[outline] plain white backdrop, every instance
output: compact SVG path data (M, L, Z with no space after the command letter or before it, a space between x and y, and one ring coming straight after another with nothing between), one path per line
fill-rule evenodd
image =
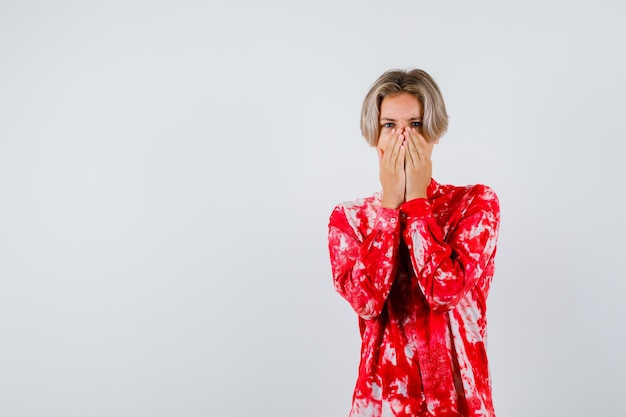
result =
M626 69L624 50L626 6L620 1L431 2L415 1L222 2L202 1L1 1L0 6L0 415L8 417L273 416L347 416L358 364L359 342L356 314L333 290L326 243L327 219L335 204L379 190L376 156L358 132L360 105L372 82L386 69L418 67L427 70L440 85L449 109L451 127L434 152L434 178L447 184L487 183L500 195L502 219L496 274L489 300L489 346L496 410L499 416L623 416L626 363L624 172Z

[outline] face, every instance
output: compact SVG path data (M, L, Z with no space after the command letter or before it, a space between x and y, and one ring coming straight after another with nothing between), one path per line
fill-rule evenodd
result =
M378 147L385 144L391 137L394 130L411 128L415 128L421 134L423 111L423 106L416 97L408 93L401 93L399 94L384 97L381 103L379 123L380 123L380 132L379 136Z

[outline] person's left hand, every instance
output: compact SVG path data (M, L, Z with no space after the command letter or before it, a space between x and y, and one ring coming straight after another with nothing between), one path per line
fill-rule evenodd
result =
M434 145L428 142L420 132L414 128L406 128L405 133L407 150L405 158L406 184L406 192L405 201L409 201L417 198L427 198L427 188L430 183L432 175L432 164L431 157Z

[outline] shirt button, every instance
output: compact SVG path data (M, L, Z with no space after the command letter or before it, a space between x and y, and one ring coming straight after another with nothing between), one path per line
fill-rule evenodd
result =
M390 221L392 222L390 223L395 223L396 221L395 217L394 219L393 217Z
M400 219L404 219L402 220L406 219L406 215L403 213L401 213L400 217L402 218Z

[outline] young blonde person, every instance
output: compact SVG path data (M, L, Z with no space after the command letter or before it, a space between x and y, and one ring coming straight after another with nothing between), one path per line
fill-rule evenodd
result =
M332 212L329 223L329 246L334 286L358 314L362 340L361 357L350 417L494 416L489 369L486 352L486 301L493 275L500 213L497 195L486 185L457 186L440 184L433 179L431 157L434 147L447 130L448 118L443 97L435 81L424 71L415 69L410 71L394 70L386 72L373 84L364 101L361 116L361 130L366 140L377 151L382 191L365 198L339 204Z

